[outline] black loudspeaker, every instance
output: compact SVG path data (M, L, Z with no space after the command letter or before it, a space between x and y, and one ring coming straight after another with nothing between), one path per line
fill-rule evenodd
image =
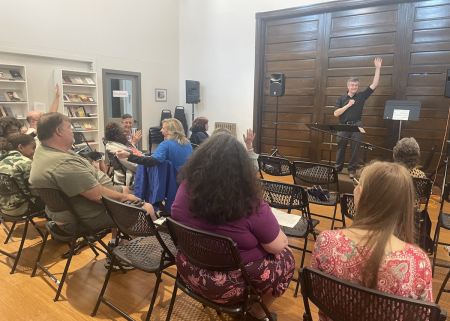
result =
M200 101L200 82L191 80L186 80L186 103L191 104L198 104Z
M446 98L450 98L450 69L448 69L447 72L445 87L445 90L444 95Z
M282 73L275 73L270 75L270 85L269 89L270 93L270 96L283 96L285 93L285 75Z

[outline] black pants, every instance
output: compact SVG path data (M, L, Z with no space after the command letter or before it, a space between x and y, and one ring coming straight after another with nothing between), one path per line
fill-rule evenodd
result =
M361 132L338 132L336 133L344 138L337 137L338 148L337 153L335 167L339 172L343 169L345 160L345 154L348 142L348 138L355 139L359 142L350 141L350 159L348 165L348 173L355 173L356 171L359 159L360 142L363 136ZM362 121L358 121L353 125L358 127L362 127ZM340 125L345 125L344 123Z

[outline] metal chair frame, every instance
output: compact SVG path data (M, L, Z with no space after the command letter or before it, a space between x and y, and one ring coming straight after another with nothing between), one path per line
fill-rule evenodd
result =
M420 321L442 321L446 320L447 315L446 311L440 308L437 304L398 296L370 289L351 282L345 281L309 267L305 267L299 271L301 282L301 291L303 298L305 310L303 317L303 321L313 321L309 304L309 300L320 309L319 310L331 319L335 321L360 320L397 320Z
M354 220L354 216L356 213L356 206L354 200L354 195L352 194L346 193L341 196L340 204L341 212L341 213L344 220L345 220L345 217L353 221Z
M70 235L59 229L53 221L48 222L46 225L47 230L31 275L31 277L34 277L38 267L46 274L58 285L57 293L54 299L55 303L58 300L66 278L68 271L74 252L76 246L76 242L78 238L82 237L87 243L96 256L99 256L98 250L107 256L111 256L112 252L110 248L97 236L97 231L92 230L81 218L72 205L68 196L63 192L59 190L46 188L36 188L39 195L46 204L48 209L53 212L69 211L76 220L77 222L77 233ZM60 281L40 263L40 261L49 233L56 239L69 243L70 247L69 255L67 261L63 274ZM88 238L89 236L93 237L95 241L100 243L103 249L100 248L93 243ZM125 272L119 263L122 272L125 273ZM84 230L78 230L79 226Z
M182 290L187 295L206 306L213 308L219 313L224 312L231 315L241 315L241 320L245 321L247 316L247 309L254 303L259 303L264 310L269 321L273 321L271 314L252 284L238 249L237 244L227 237L201 231L185 226L177 222L170 218L166 218L166 223L173 241L178 250L183 254L190 263L200 268L208 270L221 272L226 271L240 270L246 285L244 296L244 301L240 304L229 306L222 305L208 300L204 298L196 293L186 285L178 273L175 283L166 321L169 321L172 313L178 288ZM195 243L194 239L202 239L202 245Z
M130 321L135 321L131 317L105 298L104 296L113 268L113 264L122 257L121 252L123 248L125 252L130 253L126 249L132 247L140 252L144 252L145 256L134 257L132 253L127 255L127 264L131 265L147 273L154 273L157 277L148 313L147 312L146 321L150 320L158 291L159 285L162 281L161 277L163 273L175 279L177 277L164 270L171 266L175 265L175 256L174 258L175 246L172 244L166 244L161 235L163 234L158 231L150 215L144 209L124 204L103 196L102 201L106 208L108 213L114 221L120 231L126 235L132 235L137 237L124 245L120 245L114 248L110 267L107 274L101 291L95 307L90 316L95 316L99 307L102 302L125 318ZM149 241L147 244L159 244L162 250L160 255L151 256L154 248L149 246L140 246L140 242L144 242ZM139 259L154 263L151 268L139 264ZM167 240L170 240L169 236L165 234ZM168 246L172 245L172 251ZM128 217L125 220L124 216Z
M321 184L326 185L328 190L330 185L332 184L336 185L336 192L330 192L331 197L335 199L328 202L321 201L309 194L309 203L324 206L334 206L334 210L333 217L331 218L327 216L313 213L310 215L332 220L331 229L332 231L334 228L335 221L342 222L343 227L345 227L345 218L343 215L341 219L336 218L337 206L340 201L339 183L338 172L334 167L322 164L298 161L293 161L291 170L295 184L303 185L305 184L299 184L298 180L314 185L317 184ZM302 171L304 175L300 175L301 173L298 167L303 166ZM317 177L317 172L324 175L321 177Z
M0 173L0 179L1 183L0 188L0 195L7 197L11 197L15 195L19 195L25 199L28 203L28 207L27 212L19 216L13 216L5 214L0 211L0 218L8 230L8 234L4 244L7 244L13 233L17 223L25 222L25 223L21 241L18 251L16 255L6 252L0 249L0 253L14 260L13 266L10 274L14 273L18 264L22 252L28 229L28 224L31 223L36 229L42 238L44 239L44 235L41 231L39 226L34 222L33 218L45 214L45 211L39 211L36 209L34 204L29 197L20 187L15 179L10 174ZM12 223L11 229L6 224L7 221Z
M299 250L303 252L300 267L303 267L306 253L311 253L313 252L307 249L308 236L312 234L315 240L317 235L314 228L320 221L312 220L309 208L308 193L306 189L302 186L274 181L262 180L263 191L262 198L272 207L287 210L287 213L291 213L292 210L300 210L302 216L299 222L294 228L290 228L282 226L279 228L289 237L300 238L304 238L304 244L303 248L290 244L289 247ZM294 293L294 297L297 297L300 281L294 278L292 279L297 282L296 288ZM301 228L302 228L301 234L296 231ZM307 226L303 232L305 221Z

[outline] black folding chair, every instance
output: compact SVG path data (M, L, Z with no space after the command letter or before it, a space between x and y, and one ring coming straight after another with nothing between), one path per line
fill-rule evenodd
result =
M3 221L12 223L12 224L4 244L8 243L15 228L17 223L25 223L24 226L21 242L18 251L16 255L0 250L0 253L9 257L14 260L13 266L10 274L14 273L20 258L26 237L29 223L31 223L36 229L43 239L44 235L41 231L39 226L37 226L33 219L44 214L45 217L45 211L38 211L30 198L31 192L26 193L21 189L15 179L11 175L4 173L0 173L0 194L2 197L9 198L19 197L25 199L28 204L28 209L23 215L15 216L7 215L0 211L0 216Z
M114 172L116 171L120 171L124 176L124 186L127 186L127 183L126 185L127 179L127 169L124 167L115 154L107 151L107 155L110 162L110 164L113 169L113 177L114 177ZM133 175L130 179L130 183L128 186L130 186L133 184L134 180L134 176ZM113 178L113 182L115 185L114 178Z
M311 253L313 252L307 249L307 243L309 234L313 235L314 239L316 239L316 233L314 229L319 223L319 221L311 218L309 209L308 194L307 189L301 186L273 181L262 180L263 191L262 196L264 200L272 207L279 209L285 209L290 214L292 209L301 211L301 218L297 224L292 228L286 227L280 225L280 229L284 232L286 236L296 238L304 238L304 246L302 248L289 244L290 247L299 250L303 251L300 267L303 267L306 252ZM299 285L299 279L292 279L298 283L294 293L294 297L297 297Z
M53 280L55 283L59 285L54 301L57 301L59 297L64 284L78 238L83 238L97 257L99 255L98 250L107 256L111 256L112 251L96 234L104 230L93 230L85 223L74 209L68 196L60 190L44 188L36 188L39 195L46 204L48 209L52 212L57 213L57 212L68 211L75 219L77 223L77 232L72 235L67 233L58 227L58 225L53 221L48 222L46 225L47 232L46 233L38 256L31 277L34 277L38 267ZM70 251L64 271L60 281L41 264L40 261L49 234L54 238L70 244ZM100 243L103 249L98 247L87 238L90 237L94 238L96 242ZM119 266L124 274L125 272L120 264Z
M309 304L309 300L320 309L321 312L334 321L363 320L397 320L420 321L442 321L446 320L447 315L446 311L440 308L437 304L398 296L374 290L329 275L317 270L307 267L299 270L301 281L301 291L304 303L305 311L303 318L304 321L313 321Z
M115 247L113 251L112 261L104 282L102 289L95 307L91 315L95 316L98 310L101 301L128 320L134 320L128 315L104 297L105 291L110 278L114 262L119 260L147 273L154 273L157 277L149 310L147 314L146 321L150 319L155 302L160 282L162 281L162 273L175 278L175 276L165 271L165 269L175 264L175 257L176 249L169 235L158 231L150 215L144 209L124 204L103 196L102 201L110 215L121 232L127 235L137 237L122 245Z
M330 185L335 185L336 189L335 191L330 191L330 197L326 200L322 200L315 196L309 194L309 203L318 205L334 207L333 217L331 218L327 216L313 213L311 215L333 220L332 221L331 228L332 231L334 228L335 221L342 222L344 228L345 226L345 218L339 219L336 218L337 204L339 204L340 198L338 172L334 167L326 165L307 162L296 161L292 163L292 173L295 184L302 185L309 184L313 185L315 184L323 186L326 185L328 190L330 190Z
M243 302L232 306L228 306L210 301L195 292L185 284L183 280L178 273L175 283L166 321L169 321L172 313L178 288L192 298L200 302L204 305L231 315L241 315L241 320L245 321L248 308L254 303L259 303L266 313L268 320L273 321L272 316L251 282L241 257L236 243L229 238L193 229L183 225L167 217L166 223L173 241L177 248L187 259L192 264L202 269L220 272L240 270L246 285Z
M340 206L341 208L341 213L344 220L345 220L345 217L353 221L354 220L354 216L356 213L356 207L354 199L354 195L346 193L341 196Z
M259 155L258 160L259 171L261 179L264 179L262 172L274 176L292 176L291 168L291 164L289 160L282 158L270 156L263 155Z

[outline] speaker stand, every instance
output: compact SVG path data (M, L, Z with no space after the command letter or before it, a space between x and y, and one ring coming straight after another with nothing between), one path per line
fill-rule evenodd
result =
M271 150L272 152L270 156L277 156L278 153L282 158L286 158L285 157L277 148L277 135L278 117L278 103L279 96L276 96L276 111L275 118L276 116L275 123L275 130L274 141L274 145L272 149Z
M194 110L195 104L196 103L192 103L192 122L194 122L195 116Z

